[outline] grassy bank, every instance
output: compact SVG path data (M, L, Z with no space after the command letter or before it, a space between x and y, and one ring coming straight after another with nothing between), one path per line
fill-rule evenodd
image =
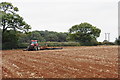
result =
M54 47L67 46L79 46L81 45L77 42L38 42L40 46L43 46ZM25 48L30 44L28 43L22 43L18 45L18 48Z

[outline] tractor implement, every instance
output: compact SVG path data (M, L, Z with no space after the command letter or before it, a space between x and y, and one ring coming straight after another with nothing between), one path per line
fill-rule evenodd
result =
M64 49L61 47L40 47L40 50L51 50L60 49Z
M29 46L28 45L27 49L22 50L25 51L32 51L45 50L50 50L63 49L62 47L51 47L43 46L39 46L38 41L39 40L31 40L31 42Z

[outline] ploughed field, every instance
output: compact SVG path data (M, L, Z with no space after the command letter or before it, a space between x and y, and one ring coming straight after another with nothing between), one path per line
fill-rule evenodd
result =
M94 46L92 47L63 47L63 49L59 50L50 50L32 51L13 50L3 50L2 55L2 77L5 78L117 78L118 76L118 46Z

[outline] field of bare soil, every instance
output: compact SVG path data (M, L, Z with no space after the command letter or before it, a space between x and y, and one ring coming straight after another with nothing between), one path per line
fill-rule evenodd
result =
M63 47L63 49L59 50L50 50L32 51L13 50L3 50L2 55L2 77L5 78L117 78L118 76L118 46L94 46L92 47Z

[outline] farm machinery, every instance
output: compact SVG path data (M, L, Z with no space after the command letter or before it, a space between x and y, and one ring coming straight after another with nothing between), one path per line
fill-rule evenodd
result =
M31 42L29 46L28 45L27 49L24 49L24 51L32 51L45 50L49 50L60 49L64 49L61 47L53 47L43 46L39 46L38 41L39 40L31 40Z

